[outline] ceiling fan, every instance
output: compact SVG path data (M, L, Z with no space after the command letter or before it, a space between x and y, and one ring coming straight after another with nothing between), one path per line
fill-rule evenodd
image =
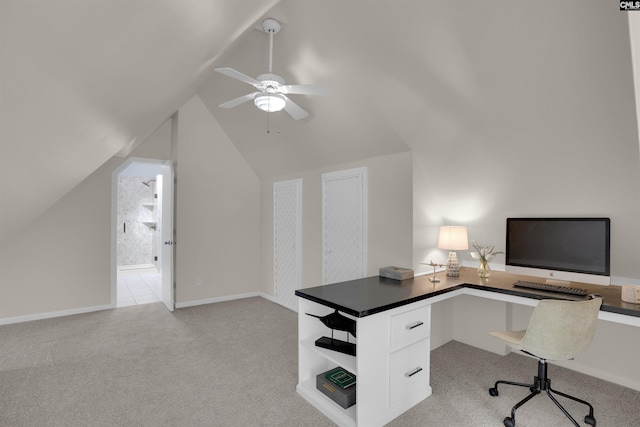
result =
M281 24L275 19L267 18L262 22L262 27L269 35L270 42L269 49L269 72L261 75L254 79L231 68L216 68L215 71L254 86L259 90L218 105L223 108L231 108L253 99L256 106L261 110L269 112L275 112L283 109L295 119L298 120L308 116L307 112L291 100L287 95L291 94L314 95L328 95L327 89L321 85L285 85L282 77L272 73L273 36L281 30Z

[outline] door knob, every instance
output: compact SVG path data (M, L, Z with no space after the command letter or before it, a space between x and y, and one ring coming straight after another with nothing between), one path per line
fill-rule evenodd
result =
M166 241L165 240L164 245L169 245L169 246L174 244L174 242L170 241Z

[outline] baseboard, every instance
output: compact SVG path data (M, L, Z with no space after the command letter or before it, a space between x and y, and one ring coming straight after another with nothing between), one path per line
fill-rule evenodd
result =
M0 325L5 325L59 317L105 310L117 308L113 305L108 305L96 306L42 313L14 317L0 318ZM276 300L274 296L261 292L252 292L248 293L238 294L229 296L182 302L176 302L175 307L176 309L202 305L247 298L259 296L291 310L291 308L281 304Z
M292 311L298 313L297 306L294 308L287 306L283 304L279 301L272 295L261 292L258 295L272 302Z
M562 361L548 360L549 364L558 366L590 376L635 390L640 391L640 382L632 379L615 375L601 369L587 365L575 360ZM510 352L517 354L521 356L528 357L534 360L538 360L537 357L525 354L518 350L510 349ZM549 374L550 378L553 374Z
M297 310L291 308L280 303L273 295L267 294L263 292L249 292L251 293L236 294L236 295L198 300L183 302L176 302L175 307L177 309L190 307L235 300L254 297L258 296L268 300L292 311L297 312Z
M123 272L139 270L144 270L153 269L157 270L157 266L156 265L152 263L147 263L149 264L141 264L123 265L117 266L117 269L118 273Z
M621 377L601 369L586 365L575 360L569 361L549 361L550 364L553 364L600 379L616 384L638 391L640 391L640 383L636 380L625 377ZM549 374L550 378L553 374Z
M247 298L259 296L265 296L260 292L250 292L246 293L220 297L197 300L182 302L176 302L175 307L176 309L196 306L210 304L214 303L234 300Z
M66 316L93 312L106 310L115 308L112 304L107 305L88 307L50 312L28 315L4 318L0 318L0 325L4 325L18 323L33 321Z
M266 299L274 303L281 305L275 298L273 295L270 295L263 292L258 292L258 295L265 299ZM284 305L283 306L284 308Z

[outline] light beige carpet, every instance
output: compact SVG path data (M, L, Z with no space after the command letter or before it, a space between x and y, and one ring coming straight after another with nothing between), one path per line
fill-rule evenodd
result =
M262 298L257 297L177 310L172 314L160 303L19 324L0 326L0 426L288 426L330 426L334 425L297 394L297 314ZM527 390L502 388L500 397L492 398L487 391L497 378L530 381L536 369L536 361L516 354L503 357L455 342L451 342L432 352L432 396L392 422L390 426L501 426L512 405L525 394ZM587 398L594 406L599 427L640 427L640 392L635 391L567 370L551 366L550 373L555 388ZM540 396L520 410L517 426L570 426L569 422L547 398ZM575 412L580 423L586 411L569 403L566 408Z

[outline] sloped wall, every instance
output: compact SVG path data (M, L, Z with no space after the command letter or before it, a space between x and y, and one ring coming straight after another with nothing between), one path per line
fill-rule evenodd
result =
M84 180L11 240L1 242L0 273L0 323L6 318L26 319L102 309L111 307L111 218L112 174L123 162L123 158L112 158ZM169 160L170 156L171 128L170 120L163 124L133 152L131 156Z
M259 291L260 250L260 181L197 95L193 96L178 112L177 178L176 197L177 204L176 223L176 305L195 303L223 297ZM201 284L195 285L198 277Z
M169 120L132 152L130 156L166 160L177 157L176 216L176 303L204 301L221 297L259 291L260 260L260 182L197 96L180 108L177 120ZM111 208L112 174L125 160L114 157L88 177L36 220L13 240L2 242L0 265L0 322L19 320L111 308ZM201 286L196 286L195 277L201 277Z
M494 7L469 6L473 13L459 15L447 22L459 39L442 43L464 49L460 54L468 59L468 97L455 100L455 108L446 107L445 100L432 99L433 111L426 118L424 129L411 143L414 156L414 265L431 258L444 261L446 253L435 250L438 226L443 224L468 225L469 238L505 250L505 218L512 216L604 216L612 219L611 271L616 283L640 283L640 221L640 157L627 17L608 2L595 1L580 7L580 2L553 2L547 4L555 13L537 3L499 2L499 21ZM473 263L467 252L462 252L462 261ZM497 256L495 264L504 264L504 256Z

